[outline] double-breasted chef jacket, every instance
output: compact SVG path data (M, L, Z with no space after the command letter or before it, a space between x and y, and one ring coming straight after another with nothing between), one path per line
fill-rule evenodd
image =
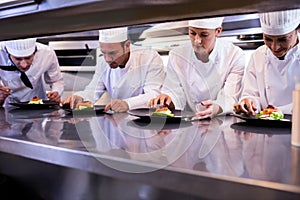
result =
M244 86L242 94L242 99L248 97L252 98L256 100L258 106L258 110L265 109L268 105L272 105L279 108L283 113L288 114L292 114L292 93L295 87L295 83L300 81L300 45L299 43L288 51L283 60L278 59L271 51L266 45L264 45L255 50L251 56L247 70L245 75Z
M80 91L75 94L80 96L94 103L100 98L106 90L112 99L120 99L126 101L130 109L143 108L147 108L150 100L160 94L160 91L165 74L163 62L159 55L154 49L135 47L131 45L130 57L124 68L120 68L112 69L106 62L103 56L99 57L99 61L95 71L95 73L90 83L86 87L84 91Z
M245 62L245 58L243 50L229 42L217 38L215 44L214 50L210 53L208 62L204 63L196 57L195 53L190 42L181 47L176 48L170 51L166 78L163 84L162 93L169 95L175 105L175 108L181 110L189 110L197 113L196 105L205 100L211 100L222 108L223 112L221 114L232 112L234 103L237 102L241 92L241 83L244 72Z

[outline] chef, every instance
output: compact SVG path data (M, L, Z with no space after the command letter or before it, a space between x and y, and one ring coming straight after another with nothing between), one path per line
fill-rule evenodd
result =
M218 18L198 19L189 21L189 37L191 42L186 45L176 48L170 51L166 78L163 84L162 94L156 98L150 101L150 106L155 106L158 104L174 104L176 109L185 110L190 110L196 113L198 119L207 118L217 115L232 112L232 106L236 103L241 91L241 82L244 72L245 60L243 51L238 47L228 42L218 38L222 31L222 27L223 17Z
M300 29L299 25L300 19L300 9L296 10L292 10L264 13L260 14L261 29L263 33L264 45L255 50L251 57L245 78L244 86L241 99L239 103L235 105L235 111L238 113L242 112L254 115L255 112L265 108L269 105L272 105L281 109L283 113L290 114L292 113L292 92L294 89L296 81L300 82L300 54L299 33Z
M64 89L64 84L62 74L61 74L57 58L54 51L47 46L43 44L36 42L36 38L31 38L27 39L22 39L3 42L0 47L0 106L1 104L4 108L12 102L17 102L30 101L35 95L41 99L48 99L53 101L60 102L60 97ZM51 91L46 94L45 83L50 85Z
M102 55L99 59L99 62L92 80L83 91L78 92L64 100L62 104L66 104L70 103L70 108L78 107L80 102L84 100L94 103L100 98L105 91L107 91L111 98L111 102L107 104L105 110L109 110L110 109L116 112L124 112L128 110L147 106L150 99L158 95L164 78L164 69L163 62L158 53L152 49L138 48L131 45L127 35L127 27L122 27L120 28L108 29L99 31L99 44Z

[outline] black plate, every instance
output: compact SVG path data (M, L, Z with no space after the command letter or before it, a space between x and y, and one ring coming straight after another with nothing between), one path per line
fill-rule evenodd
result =
M22 109L33 109L31 110L38 109L44 109L53 108L58 105L60 104L57 102L47 100L43 100L43 104L29 104L28 105L29 101L14 103L10 103L10 105L16 106Z
M89 109L77 110L66 108L61 107L63 108L62 109L68 112L67 114L78 115L90 115L101 114L105 114L104 109L105 109L105 105L94 105L93 109Z
M154 123L178 123L182 121L189 121L194 115L194 113L185 111L177 110L174 111L174 115L173 117L157 116L151 116L151 113L153 113L153 109L146 108L142 108L140 109L136 109L130 110L127 112L131 115L135 116L140 117L141 120L147 123L153 122Z
M254 116L251 116L243 114L230 114L233 116L237 117L246 121L249 125L255 126L259 126L276 127L291 127L292 123L291 118L292 120L292 116L287 114L284 115L284 119L282 120L274 120L260 119Z

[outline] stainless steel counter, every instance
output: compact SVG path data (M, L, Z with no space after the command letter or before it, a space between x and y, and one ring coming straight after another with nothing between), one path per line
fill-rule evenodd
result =
M35 111L17 110L2 110L0 112L0 173L12 177L28 187L44 199L219 199L300 199L300 148L292 147L290 143L290 128L273 128L249 126L245 126L245 122L234 117L228 116L194 122L186 122L179 124L170 124L144 123L125 113L111 115L103 114L98 116L94 113L86 115L68 115L62 110L39 110Z

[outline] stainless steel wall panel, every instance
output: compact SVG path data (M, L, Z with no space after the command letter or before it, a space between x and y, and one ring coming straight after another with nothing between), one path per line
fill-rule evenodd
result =
M154 22L162 22L183 19L195 18L213 16L260 12L287 9L296 8L300 7L298 0L246 0L242 1L232 0L212 0L203 2L198 0L148 0L143 1L139 0L123 1L106 0L100 1L74 1L70 0L60 1L56 0L54 1L46 0L41 2L37 11L21 13L10 17L2 17L0 21L1 32L0 33L0 40L4 40L36 36L42 36L90 30L94 30L104 28L120 26L142 24Z

